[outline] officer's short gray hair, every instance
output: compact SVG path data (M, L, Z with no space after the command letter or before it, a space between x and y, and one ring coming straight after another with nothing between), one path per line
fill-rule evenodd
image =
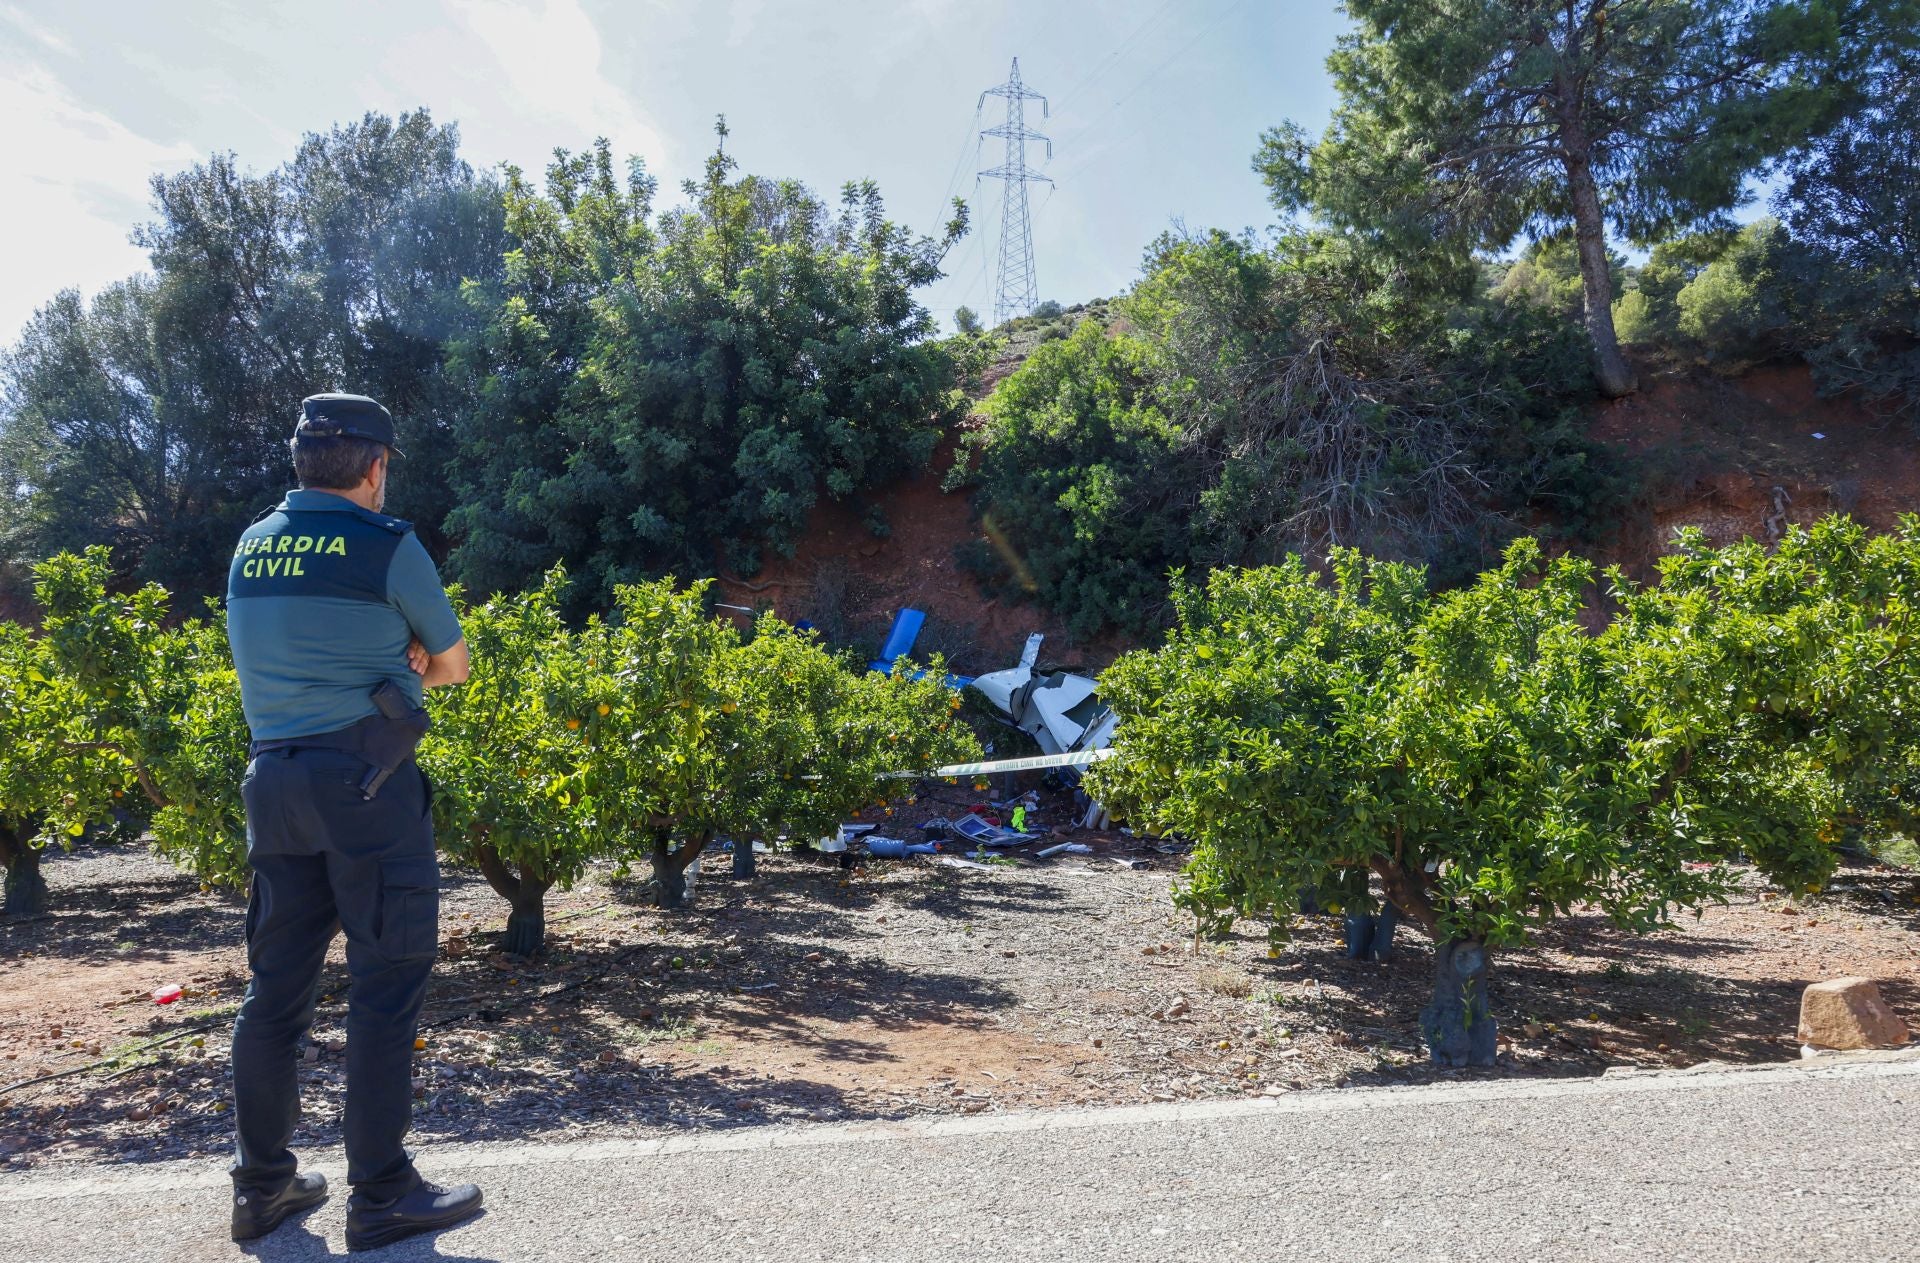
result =
M369 439L347 435L320 436L300 435L289 441L297 479L302 488L325 490L347 490L359 486L386 448L382 443Z

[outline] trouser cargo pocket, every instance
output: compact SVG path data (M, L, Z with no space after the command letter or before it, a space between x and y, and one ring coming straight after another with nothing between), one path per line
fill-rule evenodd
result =
M390 960L414 959L433 956L437 945L437 927L439 870L435 857L427 855L383 860L380 865L382 892L381 915L377 938L381 954Z

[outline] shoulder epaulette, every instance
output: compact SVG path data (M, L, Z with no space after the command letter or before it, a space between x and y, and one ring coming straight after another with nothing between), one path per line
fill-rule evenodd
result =
M413 524L409 521L363 509L355 506L355 514L364 521L397 535L403 536L414 530Z

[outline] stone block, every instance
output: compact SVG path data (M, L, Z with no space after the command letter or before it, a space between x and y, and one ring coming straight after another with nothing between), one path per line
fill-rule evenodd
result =
M1827 1049L1852 1049L1898 1047L1908 1042L1909 1033L1905 1022L1888 1007L1873 980L1862 977L1846 977L1809 985L1803 995L1797 1038L1804 1044Z

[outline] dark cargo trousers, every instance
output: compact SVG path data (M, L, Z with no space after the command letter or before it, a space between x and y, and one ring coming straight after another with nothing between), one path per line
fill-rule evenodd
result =
M417 1023L437 944L438 875L425 777L409 762L368 802L357 787L368 766L351 752L319 748L269 749L252 760L243 783L249 859L253 872L246 925L251 982L237 1020L232 1045L237 1153L232 1173L236 1188L270 1194L285 1186L297 1169L289 1146L299 1111L296 1056L300 1040L311 1024L324 957L336 932L344 928L349 976L346 1061L347 1095L343 1128L350 1184L376 1201L411 1190L420 1180L402 1144L411 1116L411 1067Z

